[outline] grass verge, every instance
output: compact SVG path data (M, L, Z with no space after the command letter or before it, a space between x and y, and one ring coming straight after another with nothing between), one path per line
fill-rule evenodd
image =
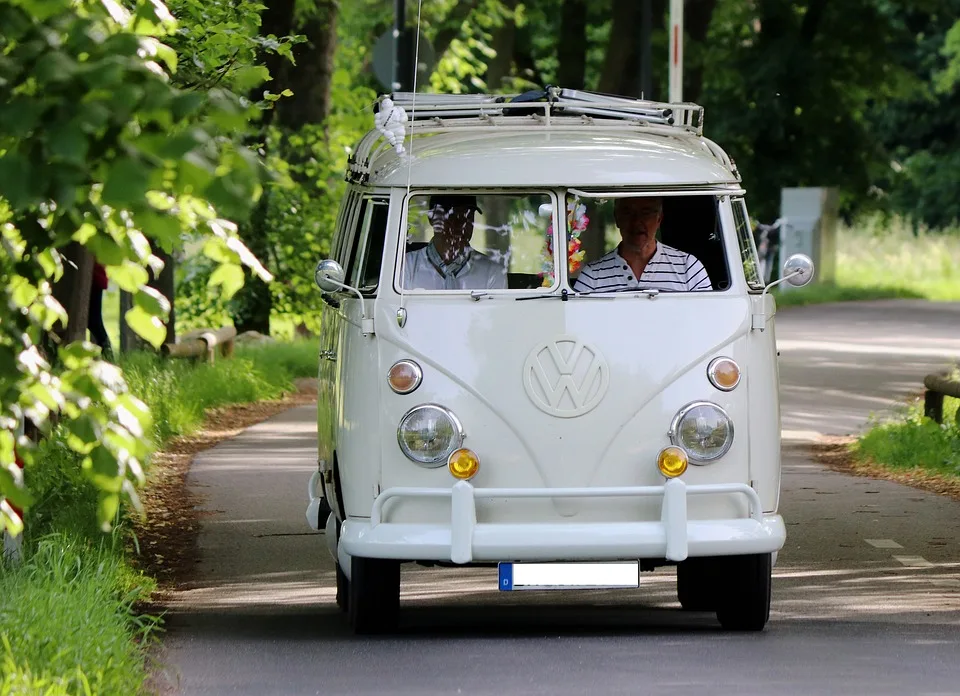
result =
M52 534L40 540L21 565L6 567L0 575L0 623L3 627L2 638L3 657L0 694L135 694L142 691L147 672L145 646L157 623L153 617L137 615L134 604L148 596L153 587L149 579L131 570L106 540L100 547L84 543L75 536Z
M866 216L851 226L840 225L837 231L837 249L836 280L832 283L815 283L802 289L775 290L778 306L787 306L840 301L898 298L919 298L937 301L960 301L960 266L956 261L960 256L960 229L949 229L933 232L921 229L915 235L911 226L903 219L886 220L879 216Z
M161 627L158 620L140 612L156 586L154 578L155 558L135 554L151 525L130 516L122 520L111 535L104 535L95 522L96 491L82 473L78 459L55 435L43 443L41 460L25 473L37 500L25 516L24 559L19 565L0 564L0 694L137 694L144 690L148 672L147 655L151 637ZM233 405L267 401L272 407L232 406L247 415L244 426L284 408L281 397L294 391L297 378L317 375L317 349L311 341L286 344L266 344L238 349L234 358L209 365L178 361L163 361L151 355L129 355L120 360L132 392L149 404L156 420L152 437L160 450L148 468L148 485L142 496L150 511L151 487L157 485L157 475L171 455L167 450L182 451L184 440L202 440L200 449L234 433L221 431L221 437L196 438L195 433ZM157 527L179 527L178 519L160 521Z
M960 400L946 397L944 401L944 422L939 424L924 416L922 402L918 401L907 406L899 417L876 425L859 438L852 448L853 457L862 465L871 465L915 478L919 476L940 478L960 485L960 427L956 420Z
M960 500L960 427L955 420L960 404L960 400L947 397L944 404L944 424L938 424L923 415L922 399L904 406L901 412L884 422L876 424L859 438L837 438L814 447L816 457L822 463L836 470L850 474L893 481Z

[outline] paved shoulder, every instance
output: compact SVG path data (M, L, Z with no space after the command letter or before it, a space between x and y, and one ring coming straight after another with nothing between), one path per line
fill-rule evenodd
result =
M871 415L888 413L912 395L922 392L924 375L960 361L960 303L939 303L911 300L885 300L870 302L855 302L785 308L778 311L776 322L780 363L783 428L788 434L819 433L833 435L853 434L862 431Z

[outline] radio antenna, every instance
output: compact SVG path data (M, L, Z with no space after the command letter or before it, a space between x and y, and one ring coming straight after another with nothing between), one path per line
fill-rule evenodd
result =
M411 126L415 120L417 87L419 67L419 56L422 10L422 0L418 0L417 27L415 42L411 111L410 120ZM413 131L411 127L409 147L406 155L408 171L406 193L407 206L409 212L409 206L412 176L412 165L414 141ZM404 273L401 271L400 286L400 300L397 315L398 322L402 328L406 321ZM404 230L403 262L400 267L403 268L406 262L406 230Z

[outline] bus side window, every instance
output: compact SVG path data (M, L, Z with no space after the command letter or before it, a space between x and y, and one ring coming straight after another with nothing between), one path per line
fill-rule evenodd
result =
M361 232L358 236L359 243L356 248L360 254L353 257L348 275L350 284L366 293L373 293L378 286L388 220L389 204L388 199L370 199L365 207Z
M363 197L359 201L351 221L348 221L347 232L338 260L345 271L348 284L351 277L351 270L357 258L360 241L362 237L368 208L369 198Z

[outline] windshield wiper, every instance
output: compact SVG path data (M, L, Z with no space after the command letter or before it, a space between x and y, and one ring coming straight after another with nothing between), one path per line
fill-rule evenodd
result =
M558 298L562 301L567 301L571 295L565 287L560 294L552 293L538 295L519 297L515 299L518 301L532 300L539 299L543 299ZM574 297L578 296L575 292Z
M678 290L670 288L662 288L643 287L639 288L626 288L616 291L619 292L637 292L646 294L649 298L653 299L662 293L669 293L682 292Z

